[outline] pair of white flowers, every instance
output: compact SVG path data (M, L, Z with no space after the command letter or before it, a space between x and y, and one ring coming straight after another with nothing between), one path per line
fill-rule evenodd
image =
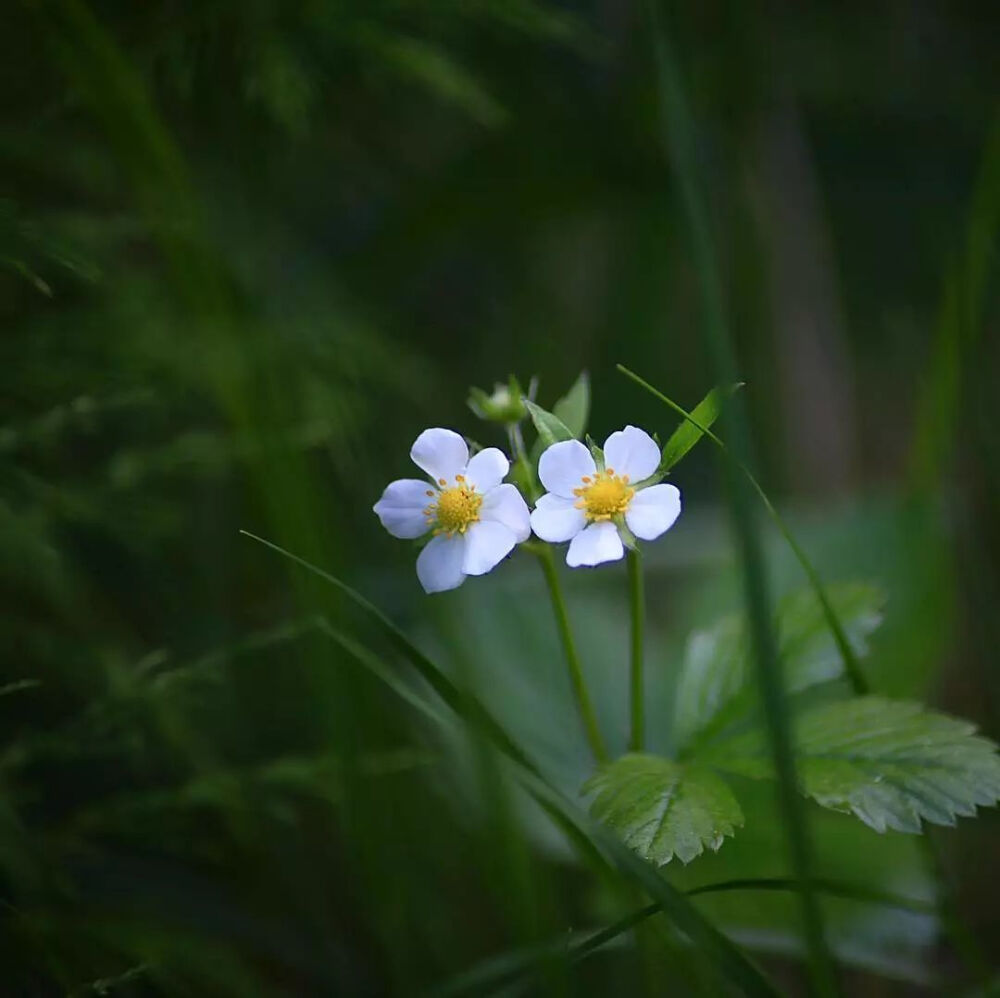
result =
M507 458L498 448L485 448L470 458L465 440L455 431L436 427L422 432L409 452L412 460L431 480L405 479L391 482L373 508L385 528L396 538L411 539L433 535L418 557L416 568L420 583L428 594L457 588L467 575L484 575L534 532L541 540L554 543L570 541L566 561L570 567L593 566L623 558L622 525L637 539L652 541L671 527L682 511L679 489L669 484L645 484L655 473L661 459L658 444L642 430L630 425L608 436L603 448L604 466L600 467L588 447L576 440L554 443L541 454L538 476L547 492L539 498L532 512L515 485L503 482L511 467Z

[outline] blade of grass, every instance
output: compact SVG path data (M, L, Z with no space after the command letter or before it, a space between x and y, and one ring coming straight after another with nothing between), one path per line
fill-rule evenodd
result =
M969 366L985 330L984 309L988 300L989 278L1000 222L1000 112L992 120L967 217L964 244L947 268L932 350L917 407L916 425L910 450L908 484L912 496L940 491L941 470L954 463L956 429L968 404L963 395L969 391ZM941 921L968 970L981 983L989 976L989 960L973 934L963 923L955 897L955 887L934 837L928 833L922 840L926 859L940 886L939 901ZM978 616L980 620L991 620L991 588L984 584L991 574L986 567L978 573L977 585L969 589L982 609ZM985 706L995 723L999 687L989 682Z
M749 468L735 457L723 441L713 432L699 423L694 416L640 376L623 365L618 364L616 369L694 425L726 455L746 478L748 483L757 495L771 519L792 551L817 597L837 647L853 690L858 695L864 695L870 692L870 687L842 626L829 600L820 576L805 552Z
M950 464L955 428L959 420L965 369L985 329L983 313L989 287L989 276L1000 219L1000 116L999 112L994 118L986 143L968 215L964 245L948 267L932 351L917 408L916 425L910 456L909 483L912 492L921 492L936 486L943 466Z
M805 812L798 793L794 746L776 641L773 631L762 549L745 478L735 473L730 463L724 462L733 526L740 545L746 603L754 648L757 677L778 780L779 802L785 825L791 865L799 885L803 925L812 984L818 994L831 995L838 992L824 936L822 914L810 882L811 844ZM647 0L646 9L655 51L658 88L664 136L690 230L704 313L703 338L713 363L716 383L731 384L739 381L723 301L723 293L704 196L699 186L693 127L680 76L655 0ZM750 438L743 400L738 393L723 414L736 458L749 466Z
M718 387L711 389L692 411L692 419L686 419L675 429L662 448L660 464L656 473L667 473L696 445L704 434L704 427L710 427L719 417L724 402L743 387L743 382L727 387Z
M636 909L602 929L588 934L576 934L575 940L562 938L526 951L504 954L490 959L453 978L430 993L437 998L459 998L466 995L488 995L502 988L510 988L535 974L542 960L561 953L569 965L579 964L591 954L662 911L659 904L653 903ZM867 887L825 878L816 878L811 882L816 891L824 896L870 904L917 914L933 915L936 911L935 903L905 897ZM741 878L701 885L686 891L687 897L739 891L793 892L799 889L795 878Z
M937 907L933 902L911 899L862 885L857 885L826 878L815 878L810 881L817 892L828 896L888 907L920 914L934 915ZM789 892L798 889L795 878L740 878L698 886L687 891L688 898L706 894L734 891L770 891Z
M733 944L704 918L682 893L670 884L649 864L625 846L613 832L592 819L580 808L544 780L536 767L480 702L471 694L458 688L396 625L368 600L339 579L296 555L247 531L240 532L287 558L333 585L380 625L383 634L402 652L448 707L468 723L476 725L515 766L515 774L529 793L576 840L586 840L588 849L597 848L623 877L644 889L678 928L694 943L713 964L718 972L747 995L774 998L777 992L752 962Z
M319 631L330 638L350 657L358 664L372 673L409 705L437 725L445 725L446 717L437 707L405 684L377 655L323 618L317 624Z
M373 604L363 596L331 574L277 545L246 530L239 532L280 554L333 585L380 625L381 630L393 646L405 656L442 700L454 711L462 717L468 712L475 723L485 730L505 753L533 774L537 772L536 766L513 741L495 719L478 702L466 697L410 639L407 635Z

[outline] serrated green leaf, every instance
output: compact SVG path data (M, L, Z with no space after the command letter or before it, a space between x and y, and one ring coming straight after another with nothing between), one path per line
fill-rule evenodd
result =
M583 370L571 388L553 407L552 414L563 423L576 439L580 439L584 434L588 423L590 408L590 386L588 373Z
M546 447L558 442L575 439L574 435L566 425L556 416L530 400L524 398L524 403L528 410L539 437L540 442Z
M1000 797L1000 758L992 741L975 733L974 724L928 710L919 704L870 696L829 704L806 711L796 719L797 763L803 792L824 807L852 813L878 832L891 829L918 834L922 819L937 824L953 825L957 816L972 816L977 806L993 806ZM718 745L710 760L720 767L751 777L771 776L770 754L763 732L755 731Z
M712 771L702 766L686 765L648 754L628 754L600 769L583 788L584 793L597 792L591 807L592 814L617 832L627 844L646 860L662 866L676 856L686 863L702 853L706 846L714 851L743 823L743 812L727 784Z
M704 435L704 431L712 426L721 412L723 403L743 385L736 384L724 388L714 387L691 412L691 417L699 426L686 419L680 424L667 441L662 450L660 463L656 473L661 478L687 454Z
M675 704L675 740L682 749L696 739L706 740L753 709L753 667L751 647L743 616L730 616L718 622L712 629L696 632L689 637L678 683ZM796 693L843 676L843 661L827 623L825 613L814 590L808 587L793 592L781 600L776 610L776 626L788 693ZM866 637L879 626L884 596L879 588L865 583L840 583L828 587L827 596L843 626L852 648L859 657L867 652Z

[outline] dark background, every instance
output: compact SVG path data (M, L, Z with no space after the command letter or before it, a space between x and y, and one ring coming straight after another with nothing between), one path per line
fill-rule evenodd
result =
M370 509L387 480L410 475L407 448L424 426L450 426L492 445L503 439L466 409L467 386L538 375L540 402L551 405L585 367L592 376L596 438L630 422L667 435L677 421L614 369L621 361L689 407L711 387L691 242L666 154L648 21L639 2L547 3L530 0L273 0L133 3L13 0L0 11L0 579L0 918L4 994L413 994L492 955L610 920L622 910L539 817L507 797L494 760L459 732L434 730L322 635L317 613L352 622L343 605L238 530L266 535L354 583L492 700L526 740L542 740L575 779L584 759L535 567L519 558L457 592L428 600L417 587L411 548L386 536ZM763 482L827 578L876 580L890 598L868 665L874 688L967 715L996 737L1000 516L996 227L1000 217L999 18L992 3L711 3L665 4L662 17L694 117L698 156ZM690 630L739 605L714 455L703 445L677 469L686 515L650 554L651 683L669 700L670 667ZM933 919L831 902L834 944L852 994L948 993L985 972ZM828 815L815 819L821 869L930 897L934 885L918 841ZM623 571L609 568L567 576L572 611L609 726L624 700ZM971 940L996 943L996 813L934 833L947 888ZM801 988L793 904L784 898L705 900L704 911L758 953L792 993ZM669 876L679 883L786 872L765 794L754 831ZM561 985L571 994L627 993L645 983L627 947L610 948ZM702 994L673 941L653 981ZM767 536L776 591L802 583L782 543Z

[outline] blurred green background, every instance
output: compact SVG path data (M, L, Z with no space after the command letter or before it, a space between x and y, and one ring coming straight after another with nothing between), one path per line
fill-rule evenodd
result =
M522 555L454 593L425 598L413 572L413 550L383 533L370 509L388 480L411 475L407 448L425 426L450 426L490 445L504 441L465 407L468 386L536 374L547 406L588 368L595 397L590 431L599 439L628 422L668 434L676 420L613 369L621 361L689 407L711 386L690 240L665 151L648 23L635 0L552 3L535 0L161 0L145 3L14 0L0 14L0 578L4 593L0 696L0 994L211 995L418 994L490 958L611 921L632 905L585 870L562 837L509 788L495 758L461 730L426 721L328 639L322 618L365 633L347 606L238 530L269 537L355 584L482 696L570 792L588 771L538 567ZM991 3L666 3L662 16L688 95L762 479L827 579L876 581L889 597L866 667L878 692L929 700L1000 735L996 650L1000 642L1000 404L996 233L1000 210L1000 11ZM668 746L672 673L689 632L740 606L715 457L703 444L676 471L686 513L649 555L651 725ZM932 917L830 901L830 933L851 995L955 994L985 975ZM624 747L627 654L623 567L566 574L571 613L611 743ZM917 840L815 813L819 871L929 899L939 892ZM627 937L573 971L553 967L534 994L715 993L683 944L661 927L654 966L637 958ZM990 812L935 834L946 893L981 949L996 948L997 816ZM804 991L793 901L741 893L698 901L710 918L755 952L790 994ZM679 885L788 873L768 793L762 792L745 830L717 854L664 872ZM776 591L803 583L780 539L766 536Z

